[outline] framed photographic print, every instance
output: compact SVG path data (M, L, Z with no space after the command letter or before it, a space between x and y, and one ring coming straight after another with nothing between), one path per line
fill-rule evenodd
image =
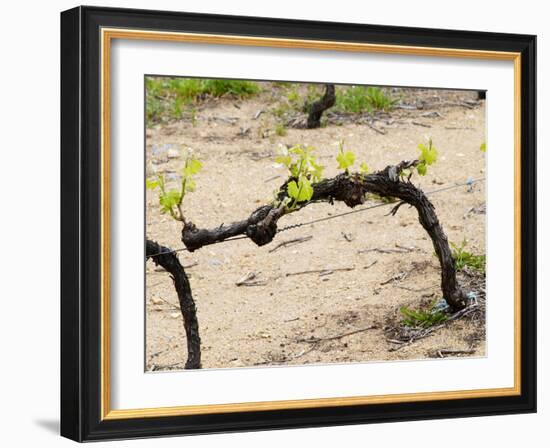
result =
M61 434L77 441L536 412L536 303L535 36L88 7L78 7L61 14L62 322Z

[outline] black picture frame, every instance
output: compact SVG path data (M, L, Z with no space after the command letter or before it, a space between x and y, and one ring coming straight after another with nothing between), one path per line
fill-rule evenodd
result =
M91 7L78 7L61 13L61 375L61 435L79 441L306 427L536 412L536 60L536 36L526 35L291 20ZM99 245L101 230L100 76L100 31L102 27L324 41L335 41L510 52L521 53L521 375L521 394L514 396L280 410L101 420L101 255Z

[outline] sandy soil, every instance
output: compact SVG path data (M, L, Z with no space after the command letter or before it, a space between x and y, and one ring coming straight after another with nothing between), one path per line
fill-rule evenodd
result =
M396 216L386 216L391 207L382 207L280 233L270 245L258 248L248 239L205 247L195 253L179 252L180 260L187 268L197 308L202 342L203 368L407 359L437 357L441 349L471 351L447 356L485 356L484 319L457 319L425 338L410 344L398 345L390 341L400 325L400 306L416 307L440 298L439 267L429 238L419 224L415 210L403 206ZM380 114L371 122L332 116L327 126L316 130L288 129L286 136L275 135L276 118L268 112L277 102L277 90L244 101L227 98L207 102L198 109L195 121L187 118L147 130L147 159L150 167L169 175L181 169L182 158L169 158L165 145L194 148L205 168L197 177L198 190L185 198L185 214L200 227L212 227L248 216L257 207L271 200L274 191L285 181L285 170L272 161L279 145L309 144L317 148L319 159L326 167L325 177L335 175L338 141L344 138L346 149L356 151L358 162L366 161L373 170L417 156L417 144L431 137L440 154L438 162L424 178L414 179L426 192L485 175L485 159L479 147L485 140L485 107L472 92L420 90L402 92L403 102L417 109L397 109L388 114ZM146 370L182 369L186 356L185 335L173 285L167 273L148 262L146 266ZM459 242L466 238L470 252L485 254L485 186L482 181L473 188L462 187L432 195L431 199L450 241ZM181 248L181 224L159 213L157 192L147 192L147 237L173 248ZM280 220L279 227L349 211L345 204L315 204ZM235 286L236 282L251 271L263 282L258 286ZM308 241L275 249L280 242L311 235ZM329 273L290 274L309 270L335 270ZM461 273L460 279L468 283L469 277ZM254 119L260 109L265 112Z

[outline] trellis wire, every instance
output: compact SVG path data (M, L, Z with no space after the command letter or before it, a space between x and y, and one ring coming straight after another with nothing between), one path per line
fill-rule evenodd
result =
M377 208L393 205L396 203L381 203L341 213L336 215L332 215L305 222L289 225L276 230L279 233L293 229L326 221L374 209ZM486 179L484 178L470 179L463 183L440 188L426 193L427 196L457 188L464 186L471 186ZM248 239L248 235L240 235L213 243L207 245L211 245L233 241L244 239ZM146 257L148 258L158 256L160 255L174 253L189 250L186 248L180 248L169 251L156 253Z

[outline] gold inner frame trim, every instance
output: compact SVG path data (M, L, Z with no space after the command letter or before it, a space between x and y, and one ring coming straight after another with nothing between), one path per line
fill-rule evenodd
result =
M521 394L521 174L521 53L462 49L328 41L185 33L149 31L129 29L101 28L101 211L101 283L101 407L101 420L194 415L220 413L313 408L373 404L511 396ZM110 368L110 164L110 49L112 39L120 39L265 47L391 54L420 56L443 57L514 61L514 69L514 262L514 387L504 388L381 395L235 403L225 404L125 409L111 409Z

